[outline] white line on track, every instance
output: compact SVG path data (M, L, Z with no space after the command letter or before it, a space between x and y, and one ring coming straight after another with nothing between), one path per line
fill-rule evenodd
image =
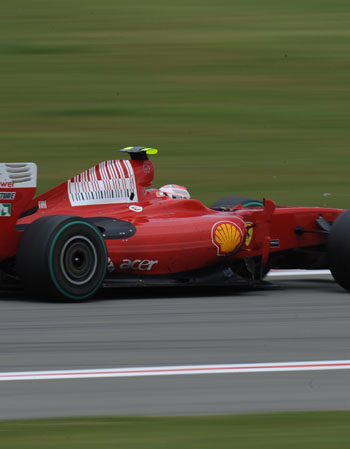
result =
M6 372L0 373L0 381L28 380L71 379L91 378L122 377L152 376L208 374L239 373L283 372L298 371L329 370L337 370L350 369L350 360L340 360L338 361L312 361L292 362L272 363L238 364L206 365L180 366L146 367L114 368L102 369L68 370L44 371L16 372Z
M331 274L330 270L301 270L293 269L291 270L272 270L266 275L269 277L300 276L308 276L327 275L331 275Z

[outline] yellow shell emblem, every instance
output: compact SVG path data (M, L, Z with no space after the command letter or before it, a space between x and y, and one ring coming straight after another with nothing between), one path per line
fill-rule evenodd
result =
M214 225L212 229L212 239L214 244L218 250L218 255L224 255L229 254L235 251L242 242L242 233L237 226L230 222L219 222Z

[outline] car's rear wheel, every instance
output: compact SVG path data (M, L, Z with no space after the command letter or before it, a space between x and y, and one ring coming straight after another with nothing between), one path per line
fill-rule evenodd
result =
M60 297L69 300L82 300L91 297L100 287L106 274L107 260L107 250L102 236L99 230L82 218L69 216L57 215L40 218L27 226L20 241L17 253L17 271L26 290L41 297L54 298Z
M245 197L234 196L232 197L225 197L213 203L210 207L210 208L215 209L231 209L239 205L241 205L244 207L265 206L263 205L265 204L261 201Z
M329 267L333 276L337 283L347 290L350 290L350 209L344 212L336 219L331 228L328 239L328 253Z

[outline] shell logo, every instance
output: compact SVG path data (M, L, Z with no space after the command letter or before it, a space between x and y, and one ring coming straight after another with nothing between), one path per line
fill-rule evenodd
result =
M233 223L225 221L222 221L215 224L212 229L212 240L213 244L217 247L218 252L216 253L219 255L227 255L234 252L241 244L243 240L242 233L239 227Z

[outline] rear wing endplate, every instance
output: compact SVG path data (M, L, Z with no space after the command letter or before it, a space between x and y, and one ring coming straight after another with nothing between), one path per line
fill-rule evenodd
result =
M35 163L30 162L28 163L0 163L0 189L17 188L35 188L37 184L37 167Z

